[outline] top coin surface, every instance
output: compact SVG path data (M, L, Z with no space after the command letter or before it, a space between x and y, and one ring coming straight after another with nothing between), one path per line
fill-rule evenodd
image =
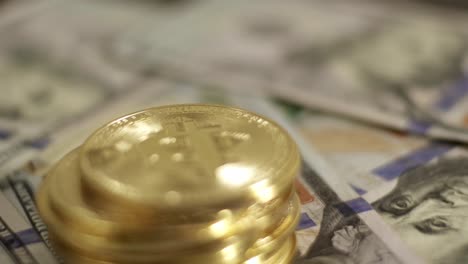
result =
M298 170L300 159L296 145L285 131L273 121L242 109L213 105L197 105L174 105L152 108L122 117L100 128L87 139L81 148L80 159L83 181L95 190L118 200L156 208L165 208L174 209L183 207L206 206L248 199L253 201L274 199L280 192L289 187Z

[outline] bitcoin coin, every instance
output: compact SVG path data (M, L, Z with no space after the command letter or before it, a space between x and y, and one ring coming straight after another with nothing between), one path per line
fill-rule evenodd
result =
M292 198L288 204L288 212L287 217L282 220L274 229L271 233L266 236L259 238L251 248L246 252L247 256L251 256L259 254L261 252L267 252L277 247L277 245L283 243L289 237L293 234L296 226L299 221L300 217L300 202L298 197L295 193Z
M151 242L151 237L142 242L140 235L138 240L132 239L129 237L135 234L130 234L125 237L119 238L119 234L108 234L113 240L106 239L106 237L95 236L80 232L63 223L59 217L55 216L51 209L46 205L44 205L44 196L40 196L38 202L45 221L50 225L50 233L65 234L65 237L61 238L61 240L73 247L78 251L82 251L92 255L97 251L104 254L110 254L114 255L113 252L126 253L140 253L148 251L155 252L174 250L182 251L187 243L187 239L191 239L189 237L181 238L178 240L171 238L161 239L158 235L156 240ZM244 233L243 240L248 246L254 243L251 241L245 241L247 237ZM226 242L221 240L214 243L218 247ZM120 232L117 228L116 232ZM214 245L212 242L210 246Z
M229 223L235 220L230 212L216 212L212 215L208 215L204 216L202 224L198 217L191 217L191 215L183 212L173 213L173 215L164 214L156 214L152 219L142 219L140 215L135 216L130 214L129 216L115 215L118 213L125 214L124 209L120 212L116 211L109 215L107 211L97 210L89 201L86 197L85 186L82 185L78 163L78 150L75 150L68 154L52 169L47 178L48 184L48 194L50 198L51 207L55 208L57 212L69 220L71 224L76 223L83 232L87 232L99 235L106 235L110 234L115 235L116 230L133 232L144 231L148 233L148 226L142 227L145 222L157 231L159 235L163 235L165 231L158 228L160 225L167 227L173 236L177 227L183 231L184 225L191 224L191 230L207 228L211 225L223 221Z
M170 239L165 240L160 238L157 233L152 236L144 238L137 236L137 239L131 237L132 234L125 236L121 236L117 233L106 236L97 236L81 232L69 226L58 217L50 207L47 199L46 188L43 184L38 192L37 201L42 217L49 227L49 232L61 241L61 244L65 244L77 251L90 255L98 255L104 260L118 256L120 260L126 254L142 254L150 251L153 255L157 254L159 258L163 256L170 250L173 250L175 254L182 253L189 251L194 248L216 251L216 252L226 247L234 245L239 249L246 248L252 245L253 241L249 241L249 237L245 235L241 237L239 235L230 237L224 240L213 241L212 243L199 244L194 247L183 246L188 242L182 238L178 240ZM151 259L157 258L152 255ZM115 232L120 232L117 228Z
M195 208L199 206L223 206L231 202L247 201L251 202L272 200L284 191L295 176L299 165L299 158L296 146L285 130L272 121L244 110L222 106L204 105L176 105L149 109L120 118L99 129L86 140L81 149L80 163L85 183L100 193L108 195L117 202L152 208Z
M297 147L285 131L272 121L241 109L209 105L177 105L149 109L120 118L100 128L87 139L85 143L65 156L49 171L37 193L37 203L40 214L49 228L50 238L55 248L67 263L87 263L108 264L112 263L193 264L219 263L224 264L289 264L295 256L295 239L294 230L300 218L300 203L292 183L301 163Z
M130 234L139 238L154 234L162 241L174 241L178 239L176 243L178 247L186 244L203 243L224 237L234 233L255 234L251 232L269 232L273 224L279 222L288 215L288 204L282 196L266 204L253 206L247 209L240 218L235 218L226 210L219 212L217 218L213 217L204 223L196 223L189 217L183 222L176 222L171 219L162 220L157 218L148 221L149 227L141 221L120 221L122 217L109 216L106 212L98 211L85 202L83 190L80 179L79 167L77 163L78 150L74 150L63 158L49 174L47 178L48 185L49 205L63 220L66 224L88 234L119 237L124 236L128 238ZM291 188L287 197L291 197L292 193ZM169 243L158 243L162 246Z
M272 249L268 252L263 252L258 255L249 258L243 263L248 264L282 264L291 263L291 259L289 259L289 262L285 262L288 256L295 252L296 244L296 240L295 235L291 235L284 241L278 243L277 247Z
M263 264L291 264L293 261L296 255L296 238L294 234L288 239L289 240L285 243L284 243L280 250L278 250L276 255L275 255L271 258L265 261Z
M149 251L145 252L129 252L115 251L113 252L89 251L76 248L76 244L72 245L68 244L69 241L62 241L63 237L53 233L51 233L54 240L54 245L57 251L65 258L76 258L80 256L99 261L114 263L172 263L176 264L191 263L197 264L214 263L219 263L234 264L241 263L244 259L243 253L245 249L239 241L224 244L227 246L221 247L221 246L206 248L195 248L189 251L185 250L180 251L162 252L153 252Z

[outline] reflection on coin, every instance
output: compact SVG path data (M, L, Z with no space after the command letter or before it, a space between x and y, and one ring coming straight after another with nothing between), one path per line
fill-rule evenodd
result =
M264 262L263 264L288 264L292 263L296 255L296 239L295 235L292 235L288 240L288 242L283 244L283 245L276 255L274 256L270 259Z
M49 202L51 207L60 218L68 225L90 235L113 236L124 236L128 239L130 233L141 240L147 237L157 236L159 241L166 241L166 243L157 242L161 247L170 245L169 241L174 241L173 246L181 247L186 244L196 244L204 243L227 236L234 233L244 233L248 236L257 234L254 232L271 232L267 229L275 228L275 224L280 222L290 214L290 205L285 199L292 197L291 188L286 197L280 197L266 204L253 206L245 211L238 218L226 209L220 211L214 216L202 223L195 223L188 214L183 222L178 218L167 216L163 219L158 218L146 220L150 224L145 226L143 221L137 221L137 216L133 218L111 215L104 211L98 211L86 202L84 188L81 183L78 162L78 150L74 150L64 157L50 172L47 177ZM126 220L133 219L133 221L119 221L122 219Z
M137 245L130 243L122 238L118 241L105 237L95 236L78 232L75 230L64 225L54 213L47 205L47 197L42 193L38 198L38 205L40 206L41 214L49 225L49 232L54 239L53 241L61 247L58 250L64 255L63 250L66 252L76 252L76 254L90 257L94 259L109 261L115 261L127 263L136 262L150 262L158 260L176 259L190 257L198 261L190 263L218 263L217 260L229 259L228 251L233 255L238 257L242 256L242 254L251 243L243 240L243 237L231 237L225 240L193 248L176 250L173 247L173 251L157 250L158 244L149 245L141 244ZM40 189L41 192L47 191L44 189ZM218 262L221 263L232 263L230 262ZM183 241L178 242L183 244Z
M51 232L57 250L66 258L70 255L77 256L85 256L90 259L120 263L196 263L204 264L207 263L241 263L243 260L243 252L247 249L241 238L233 238L222 242L217 245L210 245L210 247L200 247L189 250L171 251L150 251L132 252L124 251L125 247L122 243L121 250L111 251L102 251L97 248L87 246L93 244L87 244L85 248L79 248L79 243L75 238L74 244L70 244L71 240L69 237L65 237L56 233ZM82 242L83 243L88 243L89 239Z
M259 254L261 252L268 252L277 247L278 244L282 244L286 240L292 235L294 235L294 231L300 218L300 202L298 196L294 193L293 197L288 203L288 211L287 216L280 222L276 226L271 233L263 237L258 239L255 243L247 252L247 256L251 256Z
M137 232L143 229L147 232L149 228L140 226L146 220L137 218L141 216L127 215L115 215L118 214L125 214L125 211L114 211L112 215L105 211L99 211L94 206L93 199L99 199L99 196L89 198L86 191L86 187L82 184L78 161L78 150L74 150L65 156L50 172L47 177L48 185L48 193L52 207L71 224L76 223L83 226L82 231L85 230L93 234L104 235L115 234L115 230ZM175 216L171 215L157 214L154 219L149 219L146 221L154 225L150 227L157 231L158 235L162 235L162 230L158 229L158 225L183 228L183 224L190 224L194 227L198 218L182 212ZM211 223L215 223L220 220L228 221L231 216L229 213L219 212L215 211L216 215L205 215L203 224L199 228L206 227ZM174 235L174 228L170 232ZM122 219L127 221L118 222ZM128 220L134 221L130 224Z
M107 194L116 200L160 209L218 205L245 200L256 201L260 200L267 201L274 198L285 189L295 176L299 163L298 153L294 143L285 131L272 121L244 110L229 107L206 105L180 105L154 108L123 117L104 126L90 136L81 149L80 163L85 183L99 192Z
M276 247L267 252L263 252L258 255L249 258L243 263L248 264L290 264L296 253L296 240L295 235L290 235L292 236L288 236L286 240L278 243Z

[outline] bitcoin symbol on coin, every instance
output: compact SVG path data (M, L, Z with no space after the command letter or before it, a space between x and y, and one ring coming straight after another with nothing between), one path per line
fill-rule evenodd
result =
M202 122L184 117L164 125L165 129L159 132L159 136L150 140L157 141L159 152L150 155L150 160L158 160L165 157L165 160L169 160L176 163L180 162L196 164L195 166L204 171L209 172L229 161L236 161L235 154L230 151L240 144L250 139L250 135L247 133L224 130L222 126L218 123Z

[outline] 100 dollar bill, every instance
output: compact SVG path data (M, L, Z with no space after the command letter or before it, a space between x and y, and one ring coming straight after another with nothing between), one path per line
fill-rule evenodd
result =
M380 129L316 112L304 111L299 108L287 107L286 111L294 125L305 139L306 145L315 148L319 153L335 170L347 184L363 197L413 251L431 263L463 263L468 257L465 249L467 244L464 225L468 213L467 200L468 202L467 179L468 150L464 147L445 143L427 141L427 139Z

